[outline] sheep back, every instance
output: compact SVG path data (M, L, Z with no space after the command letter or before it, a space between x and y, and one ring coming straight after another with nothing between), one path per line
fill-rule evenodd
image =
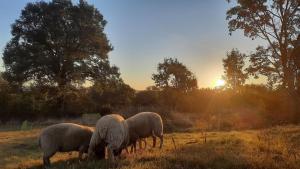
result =
M151 136L153 134L160 136L163 134L163 124L161 116L159 114L152 112L141 112L125 120L128 125L129 131L130 136L133 141L140 138L143 138Z
M87 151L91 137L93 133L93 129L89 127L83 126L77 124L69 123L59 123L61 124L57 124L46 127L41 133L39 139L39 143L41 148L44 152L46 151L55 152L60 151L58 152L78 151L80 147L85 146L86 150L84 151Z

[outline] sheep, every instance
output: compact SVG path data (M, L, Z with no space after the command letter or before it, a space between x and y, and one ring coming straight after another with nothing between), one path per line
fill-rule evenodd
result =
M153 147L157 146L156 145L156 137L160 137L160 148L162 148L163 142L163 124L161 116L159 114L152 112L141 112L125 120L126 124L127 122L129 136L130 140L130 144L133 144L134 149L136 149L136 142L138 139L142 139L147 137L152 136L153 140Z
M108 153L108 157L113 163L115 160L115 156L117 156L121 153L122 149L126 147L127 146L129 141L128 130L126 123L124 123L124 119L122 116L115 114L109 114L111 115L106 115L99 119L96 124L96 127L91 139L88 152L88 157L91 158L93 157L95 152L97 148L104 149L106 145L107 147Z
M61 124L56 124L49 126L42 130L42 131L39 137L39 145L43 152L43 164L46 165L50 165L50 158L57 152L62 152L79 151L79 159L83 159L82 158L83 153L87 153L88 147L93 133L93 129L89 127L84 126L72 123L59 123Z
M106 145L108 152L108 157L113 163L115 160L115 156L120 155L121 151L128 146L133 144L135 149L137 140L145 138L151 136L153 137L153 148L156 144L156 137L160 137L160 148L162 148L163 142L163 125L162 120L159 114L151 112L141 112L125 120L122 116L115 114L106 115L99 119L96 124L96 127L91 139L88 152L88 157L92 158L97 150L98 149L104 150Z

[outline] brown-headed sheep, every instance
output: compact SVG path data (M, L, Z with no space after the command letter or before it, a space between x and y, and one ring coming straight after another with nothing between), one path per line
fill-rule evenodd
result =
M41 148L43 152L43 161L44 165L50 165L50 158L57 152L62 152L79 151L79 159L81 159L83 154L83 153L87 153L88 147L93 133L93 129L89 127L71 123L59 123L61 124L56 124L49 126L42 130L42 131L39 137L39 145Z

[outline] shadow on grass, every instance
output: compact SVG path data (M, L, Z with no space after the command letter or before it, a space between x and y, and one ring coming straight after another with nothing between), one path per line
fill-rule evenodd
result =
M150 151L141 154L135 157L129 156L123 160L119 161L120 162L117 168L148 168L171 169L205 169L209 168L214 169L249 169L254 168L244 158L239 156L240 155L234 152L240 151L243 145L239 141L235 141L229 142L220 141L218 142L212 142L204 144L200 144L198 143L185 145L177 149L169 150L165 150L153 149ZM102 168L109 168L107 160L94 161L90 160L86 160L79 162L77 158L72 158L64 162L63 160L52 163L51 168L64 169L70 168L71 169L79 169L83 168L87 169ZM42 164L37 166L33 166L28 169L39 169L43 168ZM161 154L160 151L164 151Z
M86 169L105 168L109 168L108 162L105 160L87 160L87 159L79 161L77 157L76 157L65 160L61 160L54 162L52 162L50 167L46 167L48 168L55 169L69 169L67 168L74 169ZM24 166L24 168L29 169L44 169L45 167L41 164L37 165L36 165L28 167ZM19 167L22 168L22 167L23 166Z

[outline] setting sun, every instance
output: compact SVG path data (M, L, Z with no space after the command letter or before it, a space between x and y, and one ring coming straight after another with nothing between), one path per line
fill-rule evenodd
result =
M225 81L222 79L218 79L215 83L215 87L221 87L225 85Z

